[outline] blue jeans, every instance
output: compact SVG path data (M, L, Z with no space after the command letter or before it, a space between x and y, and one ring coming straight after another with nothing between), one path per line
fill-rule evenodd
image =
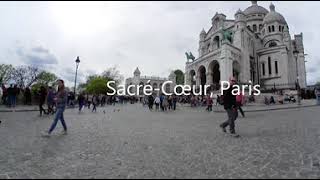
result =
M60 108L62 107L58 107L56 111L55 119L54 120L50 128L49 133L50 135L51 133L55 128L59 119L60 119L62 125L65 131L67 131L67 127L65 123L63 113L65 109L64 107Z
M79 111L81 111L84 105L84 103L79 103Z

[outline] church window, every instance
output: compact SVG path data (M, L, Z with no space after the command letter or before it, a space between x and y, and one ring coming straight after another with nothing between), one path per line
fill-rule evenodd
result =
M281 26L279 26L279 32L281 32Z
M284 26L282 26L282 33L284 30Z
M275 73L278 74L278 63L279 62L275 61Z
M257 27L255 23L253 26L253 31L256 32L257 31Z
M269 32L271 32L271 27L269 25L268 28Z
M265 63L262 63L262 73L264 77L265 75Z
M277 46L277 43L273 41L269 43L269 47L273 47Z
M263 27L262 24L259 24L259 31L261 31Z
M269 75L273 74L272 73L271 60L270 56L269 58L268 56L268 67Z
M275 30L275 28L272 24L272 32L276 31Z

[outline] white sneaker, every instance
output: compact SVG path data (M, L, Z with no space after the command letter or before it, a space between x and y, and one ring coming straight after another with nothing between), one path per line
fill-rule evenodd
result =
M63 130L62 133L62 135L67 135L69 133L67 131Z
M46 133L45 131L41 133L41 136L44 137L50 137L51 136L47 131Z

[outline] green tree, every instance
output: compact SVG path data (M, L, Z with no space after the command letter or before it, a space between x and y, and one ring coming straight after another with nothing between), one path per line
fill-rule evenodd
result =
M109 90L107 86L107 82L111 80L111 79L105 77L99 76L97 76L90 80L86 86L86 92L90 93L91 94L104 94L108 92L109 92Z
M183 85L184 83L184 75L183 71L182 71L179 69L175 70L174 72L176 76L176 81L177 85Z
M58 79L56 75L50 72L44 71L43 71L38 75L37 79L37 83L42 84L46 86L48 86L48 85L53 83Z
M12 65L4 64L0 64L0 84L4 83L8 83L8 81L12 78L12 74L14 71L15 70L13 66Z

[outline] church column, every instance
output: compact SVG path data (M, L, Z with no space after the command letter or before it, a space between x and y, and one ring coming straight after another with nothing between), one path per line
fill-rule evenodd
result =
M220 61L220 65L221 81L228 81L231 76L232 78L233 73L233 69L232 64L231 54L230 50L228 50L227 44L223 44L221 52Z
M208 70L207 74L206 72L206 80L207 80L206 84L208 85L212 85L213 83L212 73L211 70Z
M197 73L196 76L196 86L199 87L201 83L201 81L200 77L201 77L199 73Z

